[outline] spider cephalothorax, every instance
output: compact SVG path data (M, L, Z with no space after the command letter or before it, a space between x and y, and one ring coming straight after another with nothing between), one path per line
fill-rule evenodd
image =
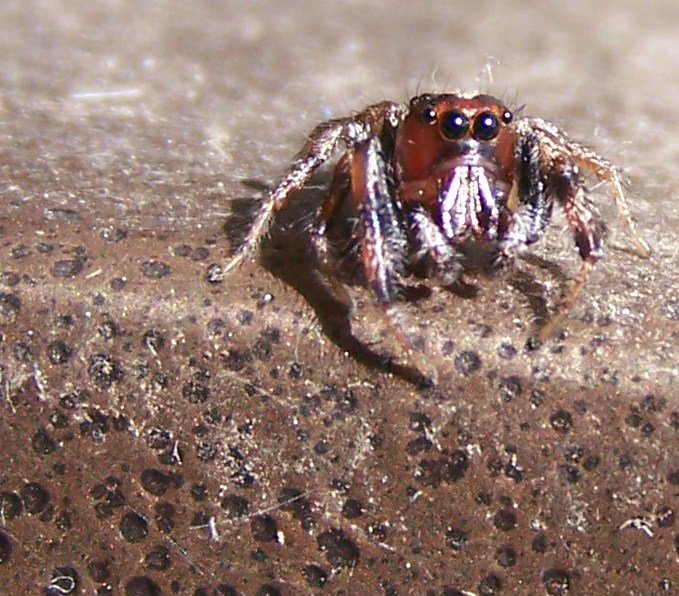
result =
M556 202L563 210L583 263L569 292L550 321L538 333L542 339L551 333L571 308L601 253L604 227L583 186L582 170L610 184L618 211L640 254L649 255L649 247L635 232L617 170L609 161L570 139L558 127L539 118L519 117L495 97L481 94L425 94L414 97L407 105L387 101L367 107L359 114L320 123L280 183L265 199L244 242L226 265L227 271L255 253L274 216L341 144L346 148L336 164L334 178L318 212L312 239L326 274L333 276L327 237L328 226L340 216L342 206L348 198L354 201L358 215L361 259L367 280L389 319L395 321L397 291L412 262L425 263L428 277L442 285L452 285L460 278L462 257L458 246L469 237L494 243L493 265L505 264L542 236ZM426 368L410 344L404 339L403 347L419 368Z

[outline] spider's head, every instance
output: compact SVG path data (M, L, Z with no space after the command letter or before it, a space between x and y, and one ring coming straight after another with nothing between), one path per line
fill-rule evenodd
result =
M482 166L505 180L511 179L514 163L514 147L516 139L511 110L498 99L489 95L477 95L441 94L437 95L422 95L411 99L409 112L399 130L397 145L397 156L404 179L423 179L431 176L443 169L449 169L464 166Z

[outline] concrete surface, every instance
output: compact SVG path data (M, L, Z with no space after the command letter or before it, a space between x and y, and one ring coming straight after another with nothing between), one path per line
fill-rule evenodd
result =
M670 594L679 592L679 449L678 345L679 328L676 105L679 10L675 2L567 2L306 2L9 0L0 6L0 442L0 592L10 594L93 594ZM611 228L609 248L559 336L535 352L524 349L534 321L546 317L578 267L578 258L557 220L546 240L507 277L479 280L475 297L438 292L403 307L441 373L436 389L417 389L397 365L399 350L360 283L349 288L357 303L350 325L325 297L310 266L303 229L322 192L319 182L283 214L260 266L250 264L223 282L209 277L235 246L262 191L276 180L315 123L385 98L404 100L419 90L490 90L563 127L619 164L628 176L632 211L655 253L647 262L632 253L603 188L594 189ZM392 373L379 362L393 355Z

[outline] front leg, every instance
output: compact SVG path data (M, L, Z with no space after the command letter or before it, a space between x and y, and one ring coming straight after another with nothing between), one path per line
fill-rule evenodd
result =
M402 277L405 271L408 239L404 217L395 192L390 163L384 154L384 148L378 139L372 138L355 148L351 171L352 195L357 202L362 231L361 257L367 281L375 293L387 327L393 331L397 341L406 354L406 361L414 366L423 377L422 381L427 383L436 382L437 372L420 348L416 347L408 336L406 328L411 326L396 303Z
M385 125L396 126L403 116L406 107L392 102L383 102L369 107L356 116L332 120L319 124L312 133L301 151L278 185L267 196L259 210L242 244L229 259L224 268L224 273L231 271L245 260L253 257L267 232L276 213L284 207L293 194L301 189L324 163L328 161L341 142L349 149L373 136L377 136Z
M451 243L428 213L423 208L415 208L409 215L412 229L418 244L419 250L415 257L427 259L426 263L429 268L428 277L441 286L447 287L452 286L458 281L462 272L462 257L457 248Z
M525 119L517 124L518 140L515 152L516 174L507 205L513 212L508 213L509 222L501 235L497 250L491 264L496 268L504 267L511 263L515 257L541 237L551 217L554 199L549 195L544 179L545 162L549 161L541 153L541 135L531 127Z

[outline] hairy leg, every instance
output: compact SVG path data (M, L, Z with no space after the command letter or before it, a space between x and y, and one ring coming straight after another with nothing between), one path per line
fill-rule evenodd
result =
M552 165L550 177L550 188L561 205L565 213L568 224L572 231L582 262L580 269L564 299L550 320L538 331L538 339L543 340L552 334L572 308L587 281L595 263L602 255L602 238L605 228L603 222L598 218L593 206L580 181L577 168L570 160L555 159Z
M401 280L405 269L408 246L408 238L404 219L397 206L389 163L382 151L382 146L377 138L372 138L355 149L351 170L352 193L358 204L362 231L361 256L366 278L376 294L386 325L393 333L406 356L406 361L411 364L430 382L435 382L437 373L422 351L415 346L408 336L407 329L409 322L396 302Z
M285 206L293 194L302 188L319 168L328 161L341 142L349 149L366 140L378 135L385 125L396 126L402 118L406 108L394 102L383 102L369 107L355 116L328 121L320 124L315 128L301 151L276 188L271 191L264 200L242 244L225 264L224 273L228 273L244 261L254 256L262 240L268 232L271 222L277 212Z
M572 140L561 130L557 126L538 118L525 119L534 130L542 135L542 142L548 153L561 156L569 159L602 181L608 183L611 187L616 208L626 230L633 243L638 254L643 257L648 257L651 253L650 247L639 235L635 227L624 192L621 175L613 164L590 149Z
M426 258L430 267L429 276L434 282L442 286L451 286L458 281L462 270L461 257L458 251L443 234L440 228L423 209L415 209L410 214L410 223L419 247L417 258Z
M350 170L352 151L347 151L339 160L335 169L333 178L324 201L316 213L315 224L311 232L311 240L317 257L320 270L336 298L350 310L354 302L337 275L337 268L327 235L329 227L337 216L349 193L351 179Z

